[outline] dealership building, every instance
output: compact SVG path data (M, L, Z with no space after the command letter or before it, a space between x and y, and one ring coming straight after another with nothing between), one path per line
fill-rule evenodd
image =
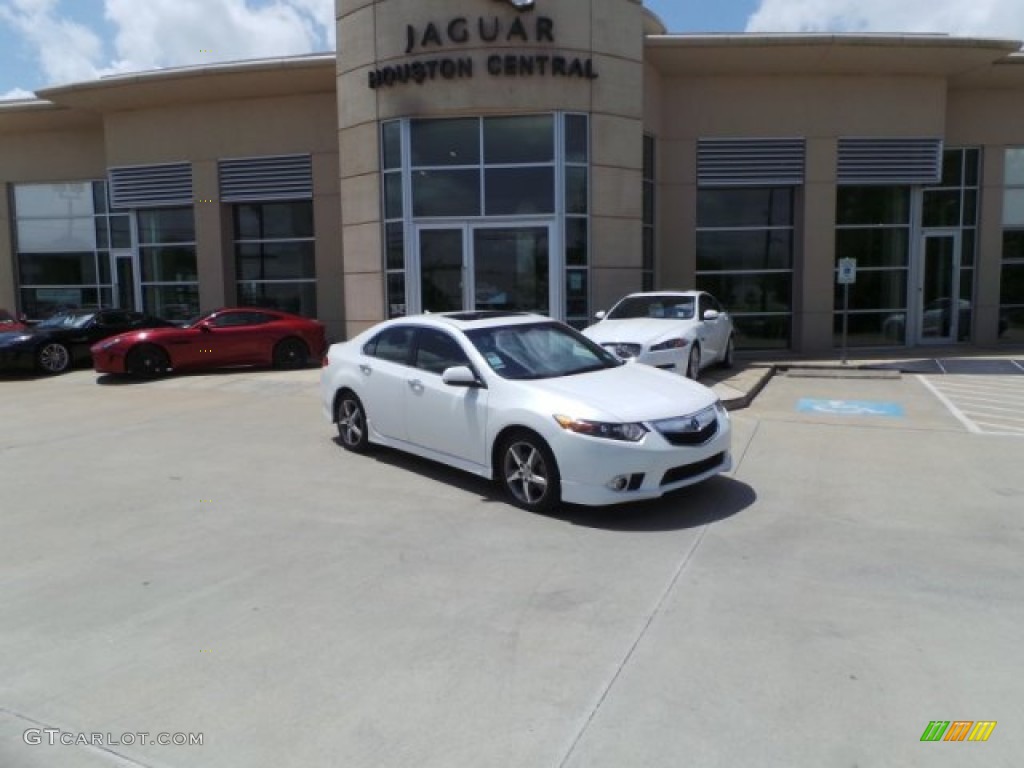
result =
M578 325L631 291L701 288L715 295L735 316L738 347L825 354L837 346L845 315L852 345L867 347L968 343L990 346L1024 342L1024 58L1019 41L924 35L695 35L671 32L636 0L336 0L338 53L150 71L42 89L35 99L0 103L0 306L39 319L63 307L121 306L180 320L228 304L273 306L321 318L339 340L391 316L458 309L534 310ZM857 260L847 313L837 279L844 259Z

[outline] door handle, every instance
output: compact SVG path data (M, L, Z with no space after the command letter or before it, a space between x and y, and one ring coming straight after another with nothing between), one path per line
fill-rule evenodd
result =
M419 392L423 391L424 387L422 381L418 379L408 380L409 385L414 391Z
M364 375L369 375L372 373L372 369L369 365L361 364L359 367L361 371Z

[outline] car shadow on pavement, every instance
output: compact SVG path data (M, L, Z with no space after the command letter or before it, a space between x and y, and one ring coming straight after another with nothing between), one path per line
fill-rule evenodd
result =
M229 377L247 373L291 373L315 368L319 369L319 365L310 364L302 367L287 369L280 369L270 366L241 366L229 367L206 370L189 370L177 373L173 372L169 373L149 376L143 376L127 374L97 374L96 383L102 386L121 386L144 385L171 379L183 379L209 377Z
M592 507L564 504L545 516L577 526L621 532L654 532L690 529L713 523L736 515L754 504L758 496L749 485L725 476L718 476L702 483L672 492L661 498L606 507ZM479 497L481 502L504 504L511 510L518 510L493 482L448 466L388 448L373 446L366 458L457 488ZM332 441L343 450L343 442L336 435Z

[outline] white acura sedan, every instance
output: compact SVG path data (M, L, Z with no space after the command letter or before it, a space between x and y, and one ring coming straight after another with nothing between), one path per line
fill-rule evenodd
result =
M361 453L372 443L396 448L497 481L516 505L531 510L547 510L561 502L602 505L652 498L731 469L731 427L729 415L710 388L648 366L628 365L566 325L538 315L503 312L467 312L409 317L388 321L330 349L320 377L324 415L336 424L344 448Z
M734 331L732 320L714 297L704 291L637 293L624 297L608 313L598 313L598 322L583 331L585 335L622 358L678 373L696 379L703 368L716 363L729 367L733 365Z

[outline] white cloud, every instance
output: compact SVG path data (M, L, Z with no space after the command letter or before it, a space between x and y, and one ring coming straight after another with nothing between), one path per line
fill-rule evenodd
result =
M106 17L116 30L113 43L118 57L107 69L111 71L137 71L163 66L175 66L229 60L300 54L332 47L334 40L333 0L279 0L256 7L245 0L145 0L105 0Z
M945 33L957 36L988 36L1024 40L1024 4L1019 0L886 0L761 0L760 8L748 19L747 32L844 32Z
M16 88L0 95L0 101L31 99L35 98L35 93L20 88Z
M102 52L102 40L93 30L72 20L60 17L57 0L13 0L0 7L0 19L8 23L32 50L47 81L58 83L95 77Z

